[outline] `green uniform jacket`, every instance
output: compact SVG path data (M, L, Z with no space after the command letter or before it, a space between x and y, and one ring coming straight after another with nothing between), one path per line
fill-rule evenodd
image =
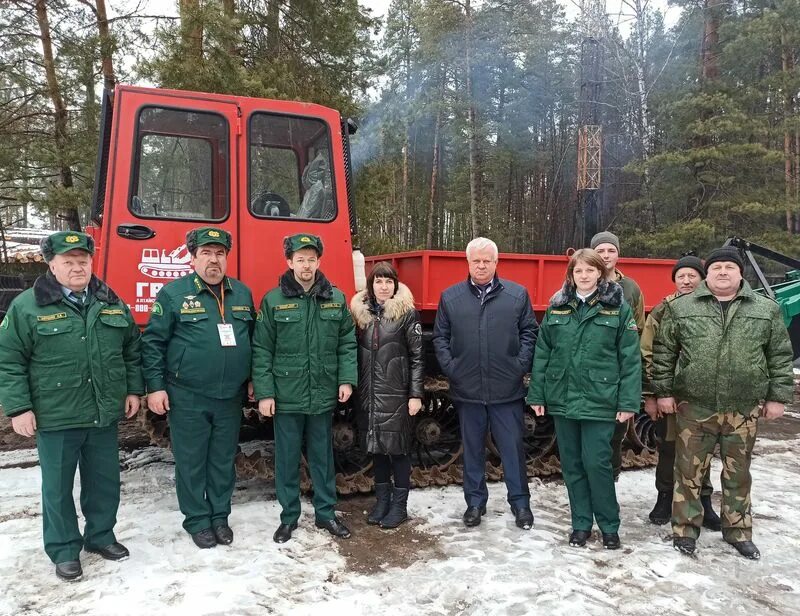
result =
M653 344L667 303L679 296L680 294L676 292L668 296L652 310L646 319L644 328L641 333L641 347L643 375L643 391L652 394L652 368Z
M13 301L0 328L0 402L6 415L12 417L33 409L39 430L57 430L74 428L107 427L122 418L126 394L145 394L141 370L140 333L128 308L109 287L95 276L91 278L87 303L82 312L70 301L65 298L61 286L49 272L36 280L32 289L26 290Z
M342 292L332 286L322 273L318 272L314 285L307 294L295 280L292 272L288 271L280 278L280 286L268 292L262 300L253 342L253 382L256 399L275 398L277 412L320 414L332 411L338 402L338 385L347 384L355 386L357 382L357 348L354 323Z
M770 299L755 293L745 280L724 316L721 306L704 281L694 292L679 297L667 303L654 345L652 382L655 393L659 398L674 397L677 402L686 401L715 413L719 411L750 413L760 400L790 403L793 398L792 348L778 304Z
M527 404L544 405L550 414L577 420L597 420L614 421L618 411L638 413L641 401L641 359L637 326L630 307L624 300L621 286L613 282L602 282L587 306L580 308L573 285L567 285L553 297L541 325L535 351L531 378L527 399Z
M631 278L627 277L619 270L615 269L615 281L622 287L624 299L630 306L640 334L644 331L645 324L644 298L638 283Z
M239 281L229 277L223 278L225 323L232 324L237 346L222 346L218 326L222 321L217 300L200 277L195 273L165 285L157 295L143 338L142 358L145 381L149 392L164 390L168 384L194 391L212 399L229 399L239 395L249 378L251 367L251 340L256 316L251 291Z

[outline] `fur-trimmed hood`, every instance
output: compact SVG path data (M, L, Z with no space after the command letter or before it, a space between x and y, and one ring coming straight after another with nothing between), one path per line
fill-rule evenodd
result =
M399 282L397 291L394 296L386 301L383 307L383 314L385 318L395 321L399 319L408 312L415 310L414 298L407 286ZM368 292L365 289L353 296L350 304L351 312L358 328L363 329L373 320L374 316L370 309Z
M605 305L616 307L621 305L623 300L623 288L617 283L612 281L604 280L599 283L597 291L599 302ZM561 290L555 293L551 298L550 303L550 307L556 307L565 305L577 300L576 287L569 282L565 282Z

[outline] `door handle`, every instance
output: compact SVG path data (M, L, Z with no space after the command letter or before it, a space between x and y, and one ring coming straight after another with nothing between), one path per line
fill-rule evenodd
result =
M153 238L156 234L154 230L146 226L137 224L122 224L117 227L117 234L122 237L129 239L140 240L145 240Z

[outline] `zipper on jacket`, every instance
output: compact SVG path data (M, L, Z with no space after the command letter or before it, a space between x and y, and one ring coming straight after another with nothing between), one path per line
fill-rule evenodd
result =
M371 375L368 407L369 427L368 437L374 437L374 431L375 409L373 408L376 362L376 357L379 344L379 329L381 321L381 317L376 315L374 319L372 338L370 345L370 353ZM366 446L369 447L369 441Z

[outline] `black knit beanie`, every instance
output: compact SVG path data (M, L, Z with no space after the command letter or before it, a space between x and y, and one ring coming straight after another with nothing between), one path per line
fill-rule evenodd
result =
M711 264L715 262L732 262L736 264L742 273L744 273L744 263L738 249L732 246L727 246L718 248L710 252L705 261L706 274Z
M691 268L697 271L703 280L706 276L702 261L696 255L687 255L680 258L676 263L672 271L672 281L674 282L678 270L685 268Z

